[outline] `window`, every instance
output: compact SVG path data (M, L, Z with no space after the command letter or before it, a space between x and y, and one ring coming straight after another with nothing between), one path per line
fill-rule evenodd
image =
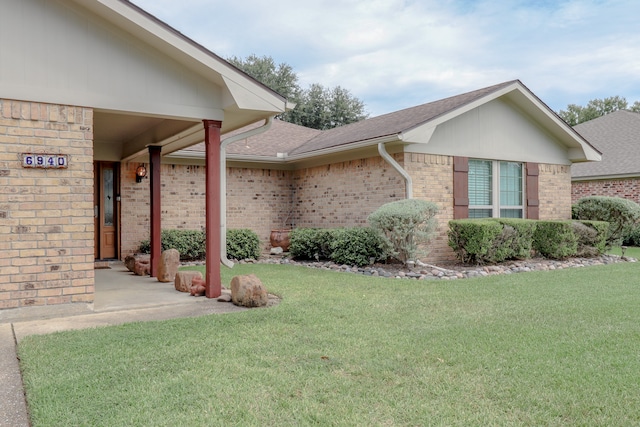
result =
M468 180L469 218L487 218L491 217L524 218L523 191L523 163L513 162L469 159L468 164Z

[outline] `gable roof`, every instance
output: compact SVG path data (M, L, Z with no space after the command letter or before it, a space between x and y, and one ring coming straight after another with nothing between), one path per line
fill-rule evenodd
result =
M514 82L506 82L500 84L459 95L386 114L336 128L327 130L315 138L305 143L290 153L292 155L308 153L324 149L346 145L364 141L377 139L399 134L420 125L424 124L445 113L449 112L507 86Z
M588 140L598 149L604 153L600 162L577 164L572 166L572 179L579 180L605 178L620 178L632 176L640 176L640 114L625 110L619 110L575 126L575 130Z
M222 132L228 132L281 113L293 107L286 99L209 50L127 0L1 0L0 26L3 34L17 34L29 27L29 36L20 39L16 49L0 49L0 92L3 98L63 105L91 107L94 113L93 132L95 160L123 161L142 160L148 155L148 145L161 146L164 155L204 140L203 119L222 121ZM51 44L64 47L51 54Z
M600 152L565 122L518 80L513 80L455 96L371 118L355 123L323 131L312 132L297 130L300 126L279 123L277 137L269 136L273 129L251 138L246 144L254 149L241 148L239 143L231 144L228 150L228 158L239 159L243 156L256 155L275 156L279 153L286 153L286 156L279 155L268 161L291 162L315 158L323 155L341 153L365 147L375 147L379 142L420 143L427 144L434 130L437 126L484 104L500 98L528 117L563 147L572 162L600 160ZM183 150L177 156L194 157Z

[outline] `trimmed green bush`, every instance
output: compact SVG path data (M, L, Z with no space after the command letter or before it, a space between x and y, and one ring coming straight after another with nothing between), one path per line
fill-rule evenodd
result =
M238 260L249 259L258 259L261 253L260 246L260 240L257 234L253 231L249 229L228 229L226 235L226 242L227 258Z
M332 239L330 245L331 254L330 259L337 264L341 264L361 266L369 265L373 261L387 258L386 243L378 231L370 227L354 227L348 228L335 229L332 233Z
M573 231L577 239L577 251L576 255L582 257L593 257L601 255L606 251L606 240L608 235L609 223L602 221L583 221L573 221Z
M498 218L494 221L497 221L503 225L503 235L508 235L512 234L512 237L508 240L505 239L505 243L509 246L510 252L506 259L526 259L530 258L533 247L533 236L538 222L534 220L511 218ZM513 228L516 233L508 233L504 231L508 227Z
M290 237L290 244L289 251L291 256L295 259L317 260L324 259L329 259L331 254L330 245L332 238L333 229L307 228L297 228L292 230Z
M196 230L189 230L176 229L172 230L161 230L161 250L164 251L168 249L176 249L180 254L181 261L186 261L204 259L205 255L206 236L204 231ZM142 253L150 253L150 240L147 239L141 242L139 250Z
M623 245L640 247L640 225L636 224L636 225L626 232L623 238Z
M624 237L632 231L636 223L640 222L640 205L630 200L617 197L591 196L579 199L572 207L572 217L577 220L582 220L605 221L609 223L609 230L606 243L608 247L621 245Z
M406 199L385 204L369 215L368 220L372 227L380 231L389 243L393 251L391 255L404 263L411 260L415 260L420 256L425 256L428 252L427 244L432 236L437 224L435 217L438 210L437 205L431 202L415 199Z
M530 258L533 244L533 235L536 225L536 221L523 219L492 218L488 219L470 219L449 221L449 245L463 263L472 264L498 263L511 259L525 259Z
M498 259L504 256L493 248L495 241L503 234L503 226L499 222L489 219L464 219L462 220L453 220L449 222L448 241L449 246L453 249L460 261L466 264L479 264L499 262L505 259Z
M181 261L201 260L205 258L206 252L206 234L204 230L188 230L177 229L173 230L161 230L161 250L174 249L179 251ZM258 236L253 231L246 229L242 229L238 230L228 229L226 234L227 238L227 253L229 258L236 259L258 258L260 255L260 242ZM140 253L150 253L150 240L148 239L141 242L139 249Z
M573 230L573 221L568 220L550 221L543 221L539 220L534 233L533 243L534 248L542 257L553 259L564 259L576 255L578 247L578 240Z

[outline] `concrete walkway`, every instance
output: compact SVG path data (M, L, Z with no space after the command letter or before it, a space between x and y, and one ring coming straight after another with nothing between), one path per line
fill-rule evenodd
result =
M119 262L112 262L111 268L96 270L96 288L94 305L76 304L53 307L30 307L22 309L0 311L0 395L0 427L26 427L30 425L16 348L24 337L31 335L46 334L60 331L90 328L142 321L163 320L182 317L193 317L211 314L237 312L245 309L232 304L202 297L196 298L184 293L175 291L173 283L160 283L154 278L134 276Z

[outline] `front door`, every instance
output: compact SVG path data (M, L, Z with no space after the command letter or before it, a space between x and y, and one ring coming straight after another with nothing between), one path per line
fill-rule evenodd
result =
M111 259L118 258L119 217L118 213L119 183L118 176L119 168L119 164L114 162L94 162L94 169L95 184L94 195L95 259Z

